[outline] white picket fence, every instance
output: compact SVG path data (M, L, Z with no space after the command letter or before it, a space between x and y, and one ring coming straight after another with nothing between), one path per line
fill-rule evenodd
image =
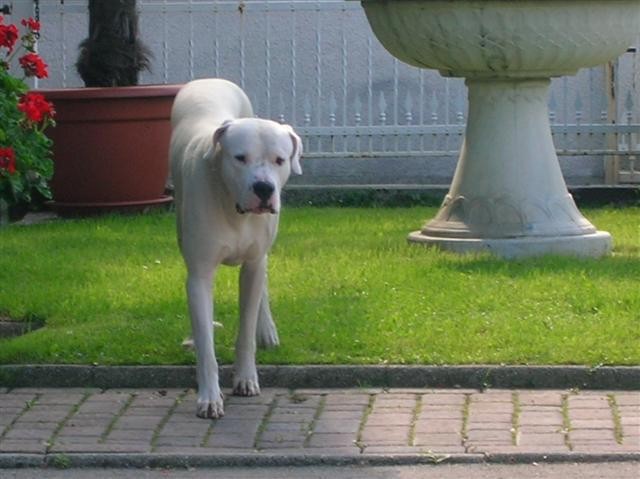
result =
M466 89L461 79L442 78L437 72L417 69L400 63L383 49L371 32L359 2L339 0L139 0L142 36L155 55L153 71L142 75L142 83L181 83L194 78L217 76L237 82L249 93L258 115L293 124L305 139L306 159L353 160L371 159L388 179L372 179L360 173L367 167L352 167L349 182L411 183L448 182L463 136L467 110ZM636 103L638 69L635 51L623 55L616 67L615 98L608 96L605 71L602 67L581 71L576 77L554 79L549 102L553 136L567 174L585 182L630 183L640 183L639 107ZM52 77L41 85L45 87L81 85L74 69L78 43L87 35L87 0L52 0L39 2L44 31L39 48L51 66ZM402 172L420 158L422 174ZM436 175L423 172L439 162L444 166ZM334 180L345 175L337 171Z

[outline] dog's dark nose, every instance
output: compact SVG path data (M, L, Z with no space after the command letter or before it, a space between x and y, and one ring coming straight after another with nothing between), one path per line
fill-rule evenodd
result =
M273 184L263 181L259 181L253 184L253 190L257 197L264 202L268 200L272 195L275 189Z

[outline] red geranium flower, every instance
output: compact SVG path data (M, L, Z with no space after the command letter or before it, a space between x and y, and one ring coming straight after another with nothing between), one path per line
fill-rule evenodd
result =
M23 112L24 112L29 121L36 123L43 121L46 117L53 118L55 113L52 103L48 102L42 94L30 92L20 97L18 104L18 109Z
M40 22L30 17L30 18L21 20L21 24L26 27L33 33L37 33L39 32L41 27Z
M14 25L5 25L1 24L3 19L0 15L0 47L4 47L8 49L8 55L12 52L16 42L19 37L19 33L17 27Z
M47 65L38 54L34 53L28 53L19 59L19 62L27 76L35 76L38 78L45 78L48 76Z
M16 171L16 165L15 154L14 150L10 147L0 147L0 171L4 170L13 175Z

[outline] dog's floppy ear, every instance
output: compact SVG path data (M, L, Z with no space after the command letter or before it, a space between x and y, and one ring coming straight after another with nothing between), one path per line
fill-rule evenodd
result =
M231 124L233 120L225 120L221 125L214 133L213 138L213 142L214 146L218 144L220 140L223 135L227 130Z
M293 145L293 150L290 158L291 164L291 169L294 174L301 175L302 171L300 161L303 151L302 139L298 136L290 125L284 125L287 129Z

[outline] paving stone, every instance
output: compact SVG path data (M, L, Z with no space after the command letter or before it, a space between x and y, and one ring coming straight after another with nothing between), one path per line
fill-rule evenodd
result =
M217 428L218 423L207 422L205 421L190 423L183 423L175 421L168 421L160 431L160 436L166 435L175 436L183 435L186 436L203 436L211 428Z
M338 404L326 405L326 403L322 411L327 412L353 412L357 415L362 415L366 409L366 405L348 404Z
M362 432L362 441L368 444L377 443L375 444L407 445L409 438L409 427L397 427L375 426L365 426Z
M488 414L501 413L505 412L505 408L510 411L512 410L512 404L503 402L484 402L480 403L470 403L470 412L475 413Z
M578 444L573 447L573 453L592 454L616 454L623 453L638 454L638 446L615 445L591 444Z
M298 431L284 430L276 431L272 430L270 431L264 431L261 435L260 440L258 444L260 446L264 443L273 443L290 442L294 442L302 444L307 437L307 433L302 431Z
M425 420L421 418L415 423L415 431L421 433L459 433L462 428L462 422L454 420Z
M431 447L442 446L461 446L462 438L460 434L456 433L447 433L437 434L433 433L427 434L416 432L413 443L416 446L427 446Z
M253 396L249 397L241 396L234 396L229 392L225 393L225 401L224 399L225 406L232 406L240 405L244 406L249 405L260 406L264 406L268 407L272 402L276 396L285 398L289 393L281 394L274 390L269 390L265 391L263 390L259 396ZM185 397L182 402L184 405L187 402ZM195 400L195 395L193 397ZM193 405L195 408L195 403Z
M488 390L483 393L471 395L471 404L490 403L507 403L512 404L512 398L513 394L511 391L493 390Z
M290 448L292 449L282 448L277 450L279 455L285 455L290 457L319 458L325 458L328 456L360 456L361 454L360 449L354 446L340 446L336 447L312 448L309 447L301 448ZM261 454L268 451L260 451Z
M319 419L315 424L313 429L315 433L355 433L359 430L360 426L360 420L342 420L344 421L333 420Z
M347 447L352 445L355 449L356 434L334 433L315 433L310 436L307 445L311 448Z
M225 418L241 418L245 419L254 418L262 418L265 416L269 409L267 406L259 405L252 405L244 406L236 404L235 405L225 406ZM195 410L195 404L194 406L194 412Z
M361 420L363 414L357 411L330 411L324 410L319 417L324 420L335 420L339 421L346 420Z
M366 426L388 426L399 425L397 426L409 425L413 419L413 413L393 412L384 413L380 410L374 411L367 417Z
M297 441L278 441L276 442L261 442L258 449L262 451L270 451L284 449L297 449L301 451L304 450L303 444Z
M452 454L461 454L465 452L464 448L460 446L446 447L448 446L440 446L433 449L412 446L369 446L364 449L363 454L366 455L390 454L397 455L421 455L426 457L430 457L436 462L442 460L446 460L447 455Z
M119 412L127 401L120 402L104 401L92 401L90 398L88 401L82 404L79 408L77 412L79 414L92 414L113 415Z
M203 442L203 438L199 437L179 436L165 436L158 439L155 443L156 448L168 446L175 447L190 447L197 448L201 447Z
M150 452L150 448L146 445L126 444L116 444L110 443L106 444L76 443L72 443L56 442L50 449L50 453L125 453L129 454Z
M521 408L518 432L518 447L511 444L512 391L492 390L481 393L473 391L410 389L406 390L297 390L291 395L290 391L267 389L262 396L254 398L229 397L225 403L227 415L216 422L195 417L195 391L189 391L180 403L175 403L184 390L128 390L94 391L59 432L49 451L67 453L150 452L154 433L171 408L176 409L155 439L155 453L224 454L262 454L271 452L290 455L361 454L355 441L372 394L376 394L372 410L362 431L363 454L426 454L430 451L455 454L464 453L460 431L462 427L462 408L467 394L471 394L470 414L467 425L467 453L540 453L569 452L565 443L561 405L563 394L568 394L571 429L569 436L574 451L586 454L640 452L640 394L633 392L581 392L577 395L562 391L517 391ZM44 453L54 431L84 397L86 390L23 389L18 393L0 392L0 432L24 411L23 415L0 442L0 453ZM615 442L613 415L608 400L608 394L615 394L624 436L622 445ZM105 443L99 442L104 431L110 426L115 414L124 412ZM46 401L34 403L26 412L24 407L38 393ZM259 446L262 452L255 452L256 435L261 428ZM418 397L420 417L414 418ZM270 418L266 418L275 398L276 402ZM413 446L409 445L409 434L413 434ZM127 410L121 408L133 398ZM316 417L322 403L322 413Z
M398 410L396 409L405 410L411 410L415 409L416 405L416 398L406 399L401 399L385 398L381 400L379 396L374 403L374 409L391 409Z
M262 423L261 419L251 418L253 419L231 418L226 416L220 419L211 421L201 421L200 424L213 425L212 429L214 433L228 432L232 433L240 431L257 430Z
M500 413L480 413L472 411L468 418L469 424L476 423L483 423L512 424L512 412Z
M129 440L134 441L143 441L150 442L154 434L154 430L142 429L113 429L107 437L108 440L115 441Z
M63 418L67 416L73 409L73 405L54 405L50 406L44 405L36 404L29 408L24 411L23 418L40 416L41 417L59 417Z
M145 416L133 416L125 415L121 416L115 424L117 428L133 430L137 429L148 430L153 430L158 427L161 422L162 418Z
M335 394L329 393L325 398L325 407L341 405L355 405L368 406L370 399L370 395L350 394Z
M572 443L583 442L596 442L607 443L615 441L615 437L613 429L607 430L602 430L582 429L580 430L571 430L569 433L569 438Z
M266 425L265 432L281 432L286 431L293 432L297 432L306 434L309 428L309 424L305 423L293 422L277 422L275 423L269 423Z
M53 433L56 427L38 429L30 428L25 428L15 427L8 432L4 437L3 441L24 440L35 440L44 441L49 439Z
M613 429L614 425L612 418L604 419L575 419L571 418L571 425L572 429Z
M525 446L518 446L494 444L486 444L476 448L469 448L468 452L473 453L500 454L519 454L528 455L532 454L541 455L557 453L565 454L570 452L569 448L565 445Z
M561 446L565 445L565 435L558 433L548 433L546 434L519 434L518 439L518 445L523 446L545 446L543 445Z
M518 391L518 400L521 406L521 407L540 406L546 406L561 407L562 403L562 393L555 391L539 391L541 392Z
M75 426L71 427L65 426L59 431L58 435L59 437L68 436L80 436L78 437L93 436L100 437L104 433L106 429L105 427L87 426Z
M271 423L283 422L290 423L307 424L311 422L314 418L313 414L308 414L292 413L289 411L278 411L271 414L267 420Z
M469 431L467 437L468 441L473 442L502 442L506 444L512 444L512 435L510 431L500 430L475 430L473 431Z
M161 418L165 416L169 411L171 407L157 406L142 407L138 405L139 406L132 406L127 409L127 414L136 416L141 417L157 417Z
M462 394L449 394L447 393L435 394L430 394L422 395L422 404L423 408L427 406L443 405L457 406L462 407L466 400L466 395Z
M556 425L561 426L563 423L563 418L561 412L538 413L522 412L519 418L519 424L524 425L533 425L537 426L542 425Z
M86 394L61 394L52 393L43 395L38 399L37 404L40 406L44 406L48 407L53 406L74 406L81 402L85 395Z
M30 440L12 440L6 438L0 442L0 453L43 453L47 450L47 445L44 441Z
M588 396L584 397L576 396L569 396L568 400L569 408L570 410L577 409L603 409L607 410L610 408L607 396Z
M242 433L243 434L230 435L226 434L220 435L214 435L210 437L207 443L204 447L213 448L231 448L250 449L254 449L255 435Z
M457 419L461 420L463 415L461 409L449 407L424 407L424 405L419 414L419 418L424 419Z
M629 406L634 407L640 412L640 393L634 393L636 394L628 393L619 393L615 395L616 404L620 407Z
M518 429L522 434L550 434L559 433L563 429L562 425L520 425Z

